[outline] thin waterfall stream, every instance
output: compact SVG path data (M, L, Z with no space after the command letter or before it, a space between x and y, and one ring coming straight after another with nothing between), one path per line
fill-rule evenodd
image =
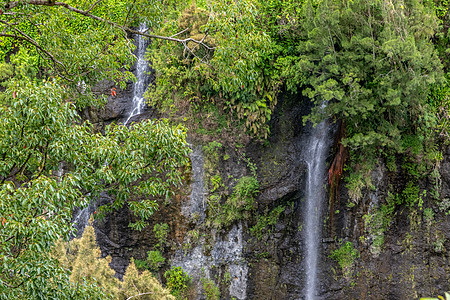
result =
M307 168L306 197L306 207L304 211L304 230L305 234L304 238L305 248L305 274L306 278L305 295L305 300L312 300L317 299L317 286L318 260L321 252L320 243L322 227L322 206L325 196L325 183L326 161L328 152L330 147L329 126L328 121L323 121L312 129L308 140L304 157Z
M148 76L149 66L148 62L145 59L145 52L148 45L148 40L140 35L136 37L137 41L137 45L136 54L137 58L136 67L136 81L134 84L133 91L132 108L130 111L129 115L124 123L125 126L133 116L141 114L145 106L144 96L143 95L147 87L146 84L146 80ZM145 32L147 29L146 23L142 23L139 28L139 32Z
M137 42L136 57L137 55L136 69L135 74L137 79L133 87L132 107L126 120L123 124L127 125L131 118L142 113L145 106L143 95L147 87L146 82L149 70L149 65L145 58L145 52L149 41L141 36L136 36ZM77 231L73 234L80 236L83 232L85 227L88 225L90 216L95 209L93 203L89 203L86 207L81 207L77 209L72 219L73 226ZM139 28L139 32L145 32L147 28L146 24L142 23ZM60 172L60 178L62 175L62 166Z

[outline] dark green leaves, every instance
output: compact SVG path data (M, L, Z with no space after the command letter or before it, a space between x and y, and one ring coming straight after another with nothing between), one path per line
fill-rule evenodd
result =
M303 46L299 47L300 52L306 50L304 58L310 61L307 69L300 67L309 77L310 88L304 90L304 94L308 96L318 105L324 102L328 102L325 115L344 119L351 128L351 133L344 142L349 146L356 148L368 146L387 146L400 149L399 138L405 132L409 132L421 111L420 107L426 104L429 85L441 79L441 65L429 40L437 24L433 14L414 1L409 4L397 2L387 5L382 1L361 1L322 1L315 12L307 19L308 37ZM319 110L315 110L308 118L316 123L324 117Z

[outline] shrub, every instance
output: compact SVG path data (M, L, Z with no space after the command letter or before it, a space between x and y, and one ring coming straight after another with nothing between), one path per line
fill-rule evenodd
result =
M219 300L220 298L220 290L218 286L216 285L214 281L210 279L202 278L201 280L203 288L204 289L207 300Z
M159 224L155 224L153 230L153 231L158 242L155 247L158 249L160 249L164 247L167 241L167 237L170 230L169 227L170 226L166 223L161 223Z
M165 262L165 258L164 258L159 250L156 250L152 251L148 251L148 254L147 261L149 269L153 271L158 271L158 270Z
M347 242L343 244L339 247L339 248L333 251L330 256L333 259L338 263L342 270L344 275L344 277L348 279L350 276L350 272L355 260L359 257L359 253L355 248L354 250L353 243L351 242Z
M185 273L181 267L173 267L165 272L164 276L167 280L167 288L172 292L170 293L178 299L186 299L185 295L191 282L191 279L187 273Z

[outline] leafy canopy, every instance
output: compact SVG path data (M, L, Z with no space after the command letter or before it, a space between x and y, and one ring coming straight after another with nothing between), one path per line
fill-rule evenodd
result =
M66 2L37 1L0 1L0 53L9 62L0 64L0 209L0 299L102 299L102 294L89 283L69 283L68 275L48 253L55 241L60 238L67 239L71 233L71 219L74 208L86 206L103 192L113 196L111 202L98 208L100 218L113 209L127 205L137 217L131 228L142 229L157 207L156 199L169 198L182 181L184 168L189 164L185 129L180 126L170 126L166 120L149 120L127 127L113 124L106 126L102 135L87 121L81 119L79 113L83 108L105 104L106 96L91 93L91 86L105 79L123 83L132 76L127 70L133 60L133 45L128 35L133 30L128 27L144 20L152 23L151 15L162 8L160 2L148 7L142 15L137 13L137 7L127 2L94 2L76 1Z
M61 237L67 238L70 233L70 221L74 207L83 207L102 193L114 194L114 201L97 209L99 215L127 204L139 218L131 227L142 229L157 206L155 199L170 197L174 186L180 185L182 178L180 167L188 164L188 147L185 141L185 131L180 127L170 127L166 121L145 121L130 127L111 125L106 128L104 134L95 133L88 121L80 123L74 104L67 100L67 89L54 82L31 82L22 86L11 83L11 87L5 91L7 104L0 105L1 118L0 123L0 210L1 214L0 237L1 282L0 293L26 295L30 291L21 289L31 282L37 284L34 274L37 268L51 268L53 261L47 261L47 252L55 240ZM44 295L46 289L35 286L31 295ZM42 284L50 283L45 279L53 273L49 270L42 278Z

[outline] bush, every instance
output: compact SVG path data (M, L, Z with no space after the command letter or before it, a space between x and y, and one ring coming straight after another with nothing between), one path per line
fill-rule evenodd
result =
M186 299L185 295L191 282L191 279L187 273L185 273L181 267L173 267L165 272L164 276L167 280L167 288L172 292L170 293L178 299Z
M158 249L160 249L164 247L167 241L167 237L170 230L169 227L170 226L166 223L161 223L159 224L155 224L153 230L153 231L158 242L155 247Z
M250 216L250 212L254 209L254 200L256 196L259 191L259 183L257 179L253 176L245 176L240 178L238 182L234 188L232 195L228 198L224 206L223 205L224 210L223 221L224 225L228 226L237 220L246 219Z
M156 250L154 251L148 251L148 255L147 260L148 266L151 271L158 271L159 268L165 263L165 259L162 255L160 251Z
M350 277L350 272L352 265L353 267L354 261L359 257L359 253L355 248L354 250L353 243L351 242L347 242L343 244L338 248L331 253L330 258L334 259L338 263L342 270L344 275L347 279Z
M209 279L202 278L201 280L205 293L207 300L219 300L220 298L220 290L213 280Z

